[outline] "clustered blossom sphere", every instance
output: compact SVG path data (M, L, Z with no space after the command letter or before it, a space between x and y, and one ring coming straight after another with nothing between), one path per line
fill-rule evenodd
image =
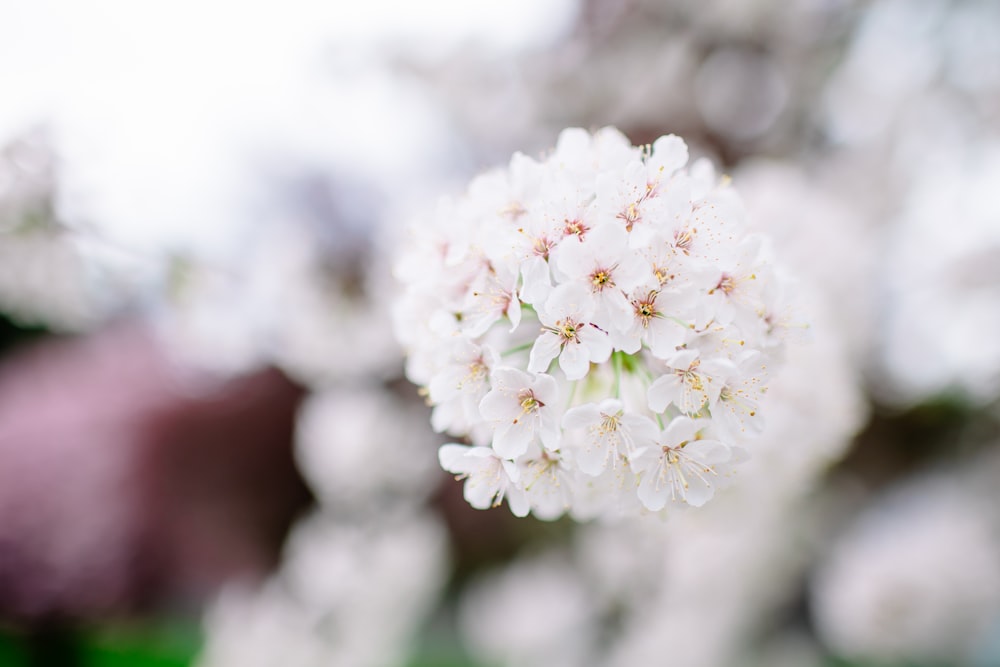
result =
M619 131L609 127L592 134L580 129L563 130L553 152L540 161L515 153L508 167L476 177L463 197L443 201L433 215L417 224L395 270L403 288L394 312L397 334L407 350L407 376L426 391L434 429L465 440L440 447L440 465L465 480L465 498L481 510L507 501L514 514L551 519L569 511L578 518L660 511L669 506L701 506L745 455L743 446L763 428L759 405L769 366L781 351L787 314L785 280L770 260L760 237L747 232L742 205L725 178L719 179L707 160L688 165L688 148L678 136L663 136L650 145L635 148Z

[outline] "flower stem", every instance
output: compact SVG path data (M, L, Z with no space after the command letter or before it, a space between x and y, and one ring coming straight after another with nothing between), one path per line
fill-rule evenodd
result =
M571 407L573 402L573 398L574 398L579 381L573 381L571 384L570 390L567 402L567 408Z
M615 399L620 399L621 391L621 380L623 357L624 352L618 351L614 351L612 354L612 362L614 370L614 382L613 389Z
M504 351L501 354L502 357L505 357L530 349L534 343L533 341L526 343L514 347Z

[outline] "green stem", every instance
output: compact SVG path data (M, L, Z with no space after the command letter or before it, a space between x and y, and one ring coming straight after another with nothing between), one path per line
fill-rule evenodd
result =
M694 324L685 321L675 316L669 315L664 316L664 318L674 322L678 324L686 329L694 329Z
M572 381L571 386L567 402L567 409L572 406L573 401L577 388L579 381Z
M615 351L612 355L612 360L614 371L614 382L613 389L615 398L620 400L621 390L622 358L623 352L619 351Z
M534 341L526 343L514 347L502 352L500 357L506 357L529 349L534 345Z

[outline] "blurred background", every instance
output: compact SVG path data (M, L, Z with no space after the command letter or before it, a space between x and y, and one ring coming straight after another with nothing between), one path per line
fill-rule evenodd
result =
M687 667L996 667L1000 660L1000 6L991 0L516 0L491 4L436 1L131 3L120 0L0 0L0 665L130 666L581 667L672 664ZM703 510L659 520L617 524L550 523L469 509L455 480L439 469L427 410L406 380L391 332L392 255L409 220L516 150L539 156L563 127L616 125L636 144L675 132L731 175L752 217L798 274L812 327L771 387L768 431L735 485Z

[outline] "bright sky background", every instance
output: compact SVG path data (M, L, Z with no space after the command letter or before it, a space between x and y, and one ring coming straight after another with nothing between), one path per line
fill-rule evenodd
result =
M209 253L222 251L252 216L253 192L259 185L261 163L275 157L351 169L352 173L403 182L428 172L427 156L441 153L441 142L448 142L448 127L425 94L378 65L380 56L401 50L428 58L446 58L459 45L471 43L499 58L517 49L543 45L566 30L575 12L576 0L512 0L502 3L298 0L266 2L130 2L126 0L0 0L0 145L33 126L48 127L60 157L61 211L67 221L97 224L119 242L136 247L195 247Z

